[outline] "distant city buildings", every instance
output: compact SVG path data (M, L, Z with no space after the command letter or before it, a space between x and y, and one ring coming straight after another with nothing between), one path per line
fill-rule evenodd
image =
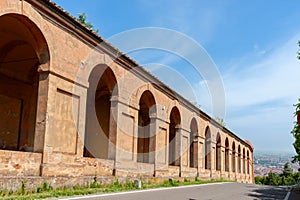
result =
M260 152L256 152L254 158L254 175L257 176L264 176L268 175L269 172L277 173L281 173L283 169L285 163L289 162L290 163L290 167L292 168L294 172L297 172L299 167L300 167L297 163L292 163L291 160L292 162L293 153L274 153Z

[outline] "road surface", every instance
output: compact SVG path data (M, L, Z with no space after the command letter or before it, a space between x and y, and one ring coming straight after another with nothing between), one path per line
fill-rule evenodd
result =
M235 200L255 200L253 199L262 200L284 200L287 194L287 189L279 187L266 186L246 184L232 183L219 183L217 184L212 184L187 186L183 187L152 189L153 190L127 192L123 193L110 194L96 195L85 196L81 197L76 197L66 198L64 199L79 200L99 200L97 199L106 200L170 200Z

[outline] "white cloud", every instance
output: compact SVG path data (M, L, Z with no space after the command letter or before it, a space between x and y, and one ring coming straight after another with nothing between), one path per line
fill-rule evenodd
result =
M245 108L243 107L267 103L276 100L284 101L285 100L290 103L298 99L300 92L300 61L296 59L296 53L298 49L297 42L300 37L300 34L298 34L288 41L269 55L262 61L251 66L241 66L241 68L234 72L231 71L230 74L226 74L224 77L225 90L227 98L227 110L238 109Z
M225 75L224 82L226 91L227 109L227 124L243 138L249 138L258 150L274 150L279 149L293 151L292 145L293 138L290 132L292 128L294 119L292 115L294 110L293 105L300 96L300 62L296 57L296 53L298 49L297 42L300 37L299 33L267 55L263 60L248 66L246 65L236 68Z

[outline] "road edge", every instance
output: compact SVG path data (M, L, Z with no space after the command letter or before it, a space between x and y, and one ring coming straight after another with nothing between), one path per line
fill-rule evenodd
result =
M131 191L117 192L113 193L97 194L80 196L66 197L61 198L57 198L57 199L62 200L74 200L91 198L102 197L112 196L128 194L140 193L147 192L159 191L166 190L170 190L183 188L198 187L206 186L211 185L217 185L222 184L233 183L235 182L220 182L216 183L212 183L193 185L181 186L173 187L155 188L151 189L135 190Z

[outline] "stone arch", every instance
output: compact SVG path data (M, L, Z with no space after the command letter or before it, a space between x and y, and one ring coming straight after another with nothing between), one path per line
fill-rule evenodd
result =
M216 138L216 170L219 171L221 170L221 163L222 157L221 159L222 155L221 149L222 143L222 139L220 134L218 131Z
M39 126L37 122L44 120L46 115L46 107L47 103L44 97L45 92L42 84L44 79L47 79L48 74L39 74L38 71L48 71L50 60L50 54L47 42L42 32L38 26L26 16L19 14L9 13L0 16L0 24L2 24L0 28L0 114L2 117L0 120L0 129L2 130L0 134L0 149L4 149L22 151L29 151L42 152L44 143L43 139L45 129ZM9 136L2 135L10 132ZM42 93L38 92L42 88Z
M89 87L87 92L86 117L86 126L84 146L84 157L92 157L106 159L114 159L115 154L116 132L116 128L117 124L115 119L111 112L112 105L111 100L113 96L118 96L118 87L117 80L111 68L105 65L96 65L93 69L89 77Z
M236 150L235 141L233 141L232 144L232 172L236 172Z
M229 150L230 152L230 146L229 142L228 137L226 137L225 142L225 171L229 172L229 161L230 155Z
M156 102L154 96L149 90L145 90L140 97L139 103L138 124L138 138L137 151L138 155L137 156L137 160L138 162L149 163L154 163L155 139L155 134L150 134L154 132L155 132L155 127L152 125L151 127L151 116L157 115L156 114L156 106L155 108Z
M180 164L180 135L181 119L181 115L179 110L178 107L174 106L171 111L170 113L169 120L170 118L169 131L169 165L179 166Z
M211 132L209 126L207 126L205 130L205 140L204 144L205 156L205 169L211 169L211 142L212 144L211 138L212 140L211 136Z
M198 140L197 142L196 138L198 134L198 126L196 118L192 118L190 125L190 148L189 153L190 167L196 168L198 165Z

